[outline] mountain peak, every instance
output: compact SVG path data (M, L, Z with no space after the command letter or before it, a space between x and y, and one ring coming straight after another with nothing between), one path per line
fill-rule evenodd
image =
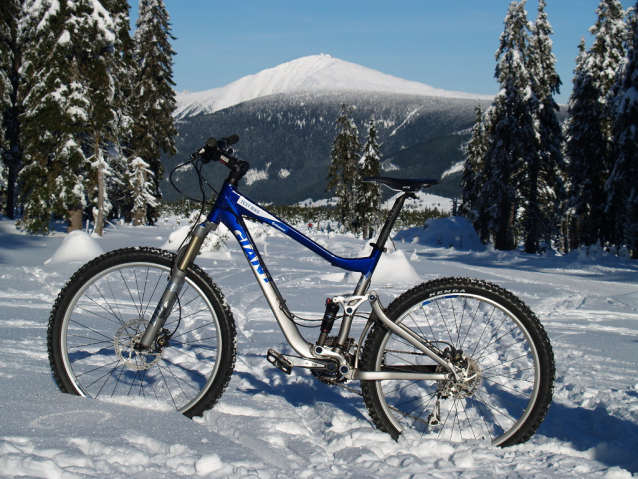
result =
M240 79L225 86L208 91L192 93L176 93L177 107L174 117L181 118L202 113L210 113L261 97L276 94L306 91L376 91L442 97L487 99L492 97L459 92L452 92L435 88L425 84L406 80L382 73L372 69L334 58L326 54L319 54L300 58Z

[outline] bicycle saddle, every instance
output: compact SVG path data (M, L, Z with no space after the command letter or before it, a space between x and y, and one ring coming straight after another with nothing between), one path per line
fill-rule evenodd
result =
M433 179L405 179L374 176L372 177L367 177L363 178L363 182L373 182L382 183L394 190L399 191L412 192L438 184L438 181Z

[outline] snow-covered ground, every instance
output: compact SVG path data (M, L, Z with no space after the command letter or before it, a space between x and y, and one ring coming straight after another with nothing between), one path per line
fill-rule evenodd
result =
M599 253L537 256L474 247L469 239L455 243L464 230L447 235L443 224L433 235L415 229L399 235L397 262L424 281L444 276L472 276L495 282L518 294L540 316L553 342L558 370L554 402L540 430L528 443L502 450L480 442L457 444L408 436L396 442L372 426L361 398L353 393L317 382L303 370L288 376L271 366L264 357L269 347L287 352L284 340L236 244L223 253L205 252L198 261L222 288L238 322L238 358L233 378L219 405L194 422L166 408L154 409L146 403L127 405L60 394L50 374L46 350L46 330L50 308L60 288L82 263L69 261L75 256L85 261L92 253L87 245L61 249L65 234L39 238L18 234L12 221L1 219L0 226L0 477L99 478L213 477L308 478L590 477L627 478L638 472L638 262ZM258 243L292 311L320 317L326 296L351 292L352 284L324 261L276 234L258 238ZM133 245L162 246L178 227L173 219L156 227L111 227L95 242L104 251ZM365 244L353 237L312 233L317 240L344 257L361 251ZM379 277L375 286L385 304L411 285L388 285Z

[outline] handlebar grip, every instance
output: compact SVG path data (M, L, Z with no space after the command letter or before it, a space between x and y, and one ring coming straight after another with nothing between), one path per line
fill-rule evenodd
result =
M226 138L223 139L228 142L228 146L232 145L238 142L239 142L239 136L235 134L232 135Z
M191 158L195 159L197 158L201 158L204 164L208 163L214 159L218 159L217 157L221 154L222 150L226 150L230 146L238 142L239 140L239 136L235 134L219 140L211 136L202 147L197 151L191 154Z
M225 149L239 141L239 136L235 134L228 137L223 138L216 143L217 147L221 149ZM212 138L208 140L212 140L216 139Z

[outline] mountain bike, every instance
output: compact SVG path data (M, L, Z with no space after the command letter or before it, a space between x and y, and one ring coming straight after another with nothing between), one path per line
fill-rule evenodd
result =
M144 247L122 249L106 253L80 268L62 289L51 312L47 337L49 360L55 380L62 391L91 398L119 396L165 402L190 418L201 415L218 401L230 381L236 357L236 331L233 315L219 287L194 261L207 235L223 223L237 240L292 352L284 354L270 348L266 360L287 374L298 368L310 370L317 379L334 385L356 380L361 381L361 393L374 425L397 439L404 430L453 441L485 439L500 447L525 442L538 429L550 406L555 374L553 353L547 334L537 317L517 296L494 284L470 278L444 278L426 282L407 290L384 308L378 293L370 289L372 277L405 200L438 182L430 179L365 178L399 192L368 257L348 258L337 256L237 190L250 165L232 156L236 135L218 141L212 138L191 157L201 180L201 167L214 160L231 169L205 220L195 226L177 253ZM245 218L271 226L336 267L361 275L352 294L328 297L316 340L307 341L298 329L299 317L289 310L246 225ZM351 337L353 321L361 319L363 330L358 339ZM331 335L336 322L339 330Z

